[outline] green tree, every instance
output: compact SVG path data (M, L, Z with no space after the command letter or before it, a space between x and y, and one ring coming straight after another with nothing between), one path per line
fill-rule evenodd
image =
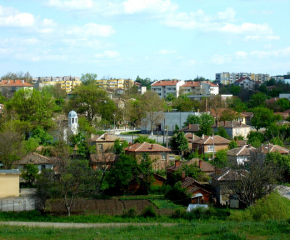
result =
M230 93L234 95L234 96L238 96L241 91L241 87L239 86L232 85L230 89Z
M230 137L227 133L224 127L218 127L218 131L215 132L215 135L218 135L227 139L230 139Z
M23 171L22 172L21 176L26 182L29 186L32 186L34 183L37 175L39 171L37 166L36 166L32 164L26 164L24 167Z
M216 152L214 160L212 161L212 165L213 165L219 168L223 168L227 166L228 166L227 150L223 149L221 150L219 150Z
M275 104L279 106L279 111L284 111L290 109L290 102L289 100L285 98L282 98L278 100L278 102L277 100Z
M265 105L265 103L266 99L267 99L265 94L260 92L261 93L254 94L251 96L250 101L250 103L249 101L251 107L253 108L257 107L261 107Z
M184 122L183 127L186 127L190 124L200 124L200 117L195 115L189 114L187 118L186 122Z
M85 73L87 74L82 74L81 79L80 79L84 85L91 85L96 84L97 76L97 74L91 73Z
M194 106L194 102L189 98L185 95L180 95L179 97L175 99L172 103L174 107L175 108L179 111L184 112L188 112L193 110Z
M167 102L171 102L176 99L175 95L171 93L166 96L166 100Z
M236 148L238 148L238 145L236 141L234 140L232 140L229 144L228 149L229 147L229 150Z
M39 139L38 139L31 137L29 139L23 142L25 150L25 153L28 154L35 151L37 148L38 146L39 148Z
M134 144L137 143L142 143L146 142L149 143L153 143L153 144L157 142L153 139L151 139L147 136L145 136L139 135L138 137L134 139Z
M250 132L247 137L248 139L247 143L251 145L256 148L261 146L262 142L263 143L265 139L264 140L264 135L262 133L258 132L250 131Z
M115 140L114 143L113 148L113 152L117 155L121 155L125 153L124 148L125 148L129 145L127 141L126 140L123 142L121 142L119 138Z
M236 97L237 98L234 98L230 104L231 109L232 108L239 113L243 112L247 110L247 105L243 102L242 102L240 98Z
M172 149L176 151L183 152L187 150L188 150L189 146L188 145L187 137L186 139L184 132L180 131L182 132L179 132L173 135L173 137L171 139L171 145Z
M202 114L200 118L200 129L199 133L200 135L204 134L207 135L211 135L212 133L212 129L211 127L214 123L214 119L211 115L207 114Z
M140 179L140 183L141 187L143 190L143 194L148 194L152 183L153 181L153 174L154 174L152 165L153 163L153 161L148 154L144 154L146 155L143 155L141 160L139 164L138 165L138 169L139 171L142 176Z
M79 132L78 134L71 136L72 147L75 147L73 146L77 145L77 154L81 156L86 159L89 159L90 155L90 154L95 153L96 149L95 150L95 146L90 146L84 134L85 133Z
M53 137L46 131L40 126L37 126L32 132L31 137L35 139L38 139L39 144L42 145L46 146L51 144L53 140Z
M179 204L188 204L188 203L190 199L190 195L186 193L186 188L182 188L181 186L182 184L181 182L177 182L173 187L168 187L167 191L165 193L164 197L172 201L178 201Z
M261 128L268 128L272 123L276 121L277 117L274 115L273 111L267 108L263 107L257 107L253 109L253 114L254 114L251 120L252 125L258 130Z

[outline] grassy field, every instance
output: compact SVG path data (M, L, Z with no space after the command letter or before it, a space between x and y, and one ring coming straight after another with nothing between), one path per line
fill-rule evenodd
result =
M288 240L290 237L290 227L288 223L284 221L283 222L275 221L254 223L252 222L241 222L239 223L214 221L214 222L209 221L207 222L194 222L190 224L181 224L175 227L151 226L145 226L135 227L131 226L122 228L103 228L73 229L65 229L43 228L28 227L0 226L0 239L20 239L24 240L29 239L83 239L131 239L180 239L184 240L189 239L212 240L236 240L257 239L261 240L265 239L274 240Z

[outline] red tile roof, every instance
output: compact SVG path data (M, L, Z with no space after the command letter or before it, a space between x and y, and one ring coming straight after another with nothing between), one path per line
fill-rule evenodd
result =
M230 140L229 140L217 135L214 135L214 143L212 137L213 136L204 136L204 138L200 138L200 139L196 141L192 141L197 144L207 145L211 145L215 144L213 145L224 144L229 144Z
M32 87L34 86L28 83L23 80L0 80L0 87Z
M200 82L194 81L186 81L184 85L181 86L184 87L193 87L200 86Z
M176 86L177 83L181 81L179 80L162 80L158 81L152 84L151 86Z
M152 144L145 142L143 143L137 143L126 148L123 150L130 152L171 152L171 150L158 144Z

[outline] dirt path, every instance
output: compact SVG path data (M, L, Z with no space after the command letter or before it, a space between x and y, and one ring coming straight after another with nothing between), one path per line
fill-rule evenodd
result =
M13 222L0 222L0 227L1 225L20 226L38 227L53 228L102 228L117 227L138 226L155 226L159 225L167 227L175 226L178 224L176 223L67 223L47 222L17 222L11 221Z

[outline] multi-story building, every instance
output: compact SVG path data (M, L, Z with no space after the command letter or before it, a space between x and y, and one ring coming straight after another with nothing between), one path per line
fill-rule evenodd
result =
M156 92L160 97L161 98L166 98L169 93L170 95L170 93L177 97L178 97L180 93L180 89L182 85L184 85L185 82L181 80L162 80L155 82L152 84L151 85L151 90Z
M236 81L242 78L248 78L254 81L258 81L263 82L270 80L270 75L268 74L259 74L240 72L242 73L234 73L224 72L222 73L216 73L216 81L221 84L225 85L232 84Z
M39 77L35 84L35 87L40 90L45 86L51 85L53 86L57 84L60 84L61 88L65 90L67 93L71 92L74 88L81 85L82 83L82 82L79 77L63 76L65 77Z
M181 87L181 93L183 93L193 95L218 95L219 93L219 86L216 84L214 84L209 81L185 81L185 82Z
M17 90L22 89L33 89L33 85L32 85L28 83L24 80L0 80L0 91L2 95L8 98L11 98Z
M134 81L131 79L102 79L100 80L96 80L96 84L100 87L106 89L116 90L119 89L127 90L134 86Z

